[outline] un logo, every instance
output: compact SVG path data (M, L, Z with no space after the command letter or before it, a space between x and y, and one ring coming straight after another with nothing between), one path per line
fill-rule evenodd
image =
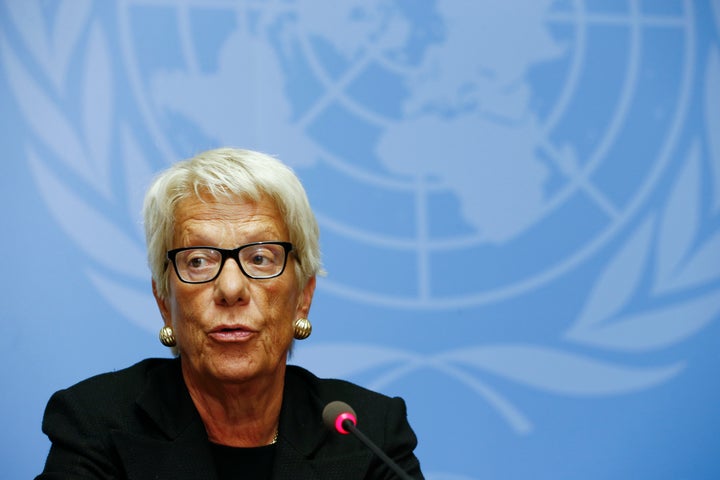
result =
M120 12L123 53L136 98L155 137L161 139L166 158L178 158L194 144L240 144L275 153L296 167L307 185L324 231L327 263L335 268L323 287L345 297L382 306L441 309L480 305L524 294L576 268L616 236L644 206L665 171L687 110L694 65L690 60L693 34L691 6L674 13L660 30L636 11L617 16L614 25L603 25L571 8L551 7L550 2L523 2L523 16L515 15L518 5L444 2L420 7L412 15L390 2L346 2L329 8L310 2L289 2L284 9L228 3L226 8L209 9L201 2L190 2L186 10L148 6L131 1ZM653 35L677 41L671 65L646 56L644 42ZM639 131L653 139L642 152L624 136ZM657 87L660 71L671 91L660 99L643 95ZM155 38L154 24L170 25L164 40ZM623 55L599 55L611 41ZM357 275L372 265L379 275ZM472 44L474 50L462 53L464 44ZM483 266L469 275L469 265Z
M307 187L322 227L326 261L333 272L321 287L338 296L375 306L412 310L441 310L485 306L530 294L601 258L602 262L579 303L579 311L556 337L577 347L639 353L670 346L698 332L720 312L720 292L714 287L720 255L720 236L699 226L720 209L720 143L706 131L691 137L682 131L692 103L702 109L709 130L720 130L720 64L716 47L700 59L696 54L696 13L692 2L679 3L671 12L650 13L634 1L617 13L595 12L584 2L466 2L438 1L405 7L396 2L207 2L191 0L178 5L129 0L117 4L111 29L93 14L91 4L63 2L57 9L58 24L32 37L22 8L40 10L36 2L8 3L23 56L2 37L1 52L11 87L33 137L26 154L39 190L58 222L88 256L87 275L106 300L138 324L156 331L155 306L149 294L141 235L136 218L144 185L157 167L210 146L237 145L276 154L295 167ZM472 387L519 432L530 431L530 422L519 410L476 379L488 372L538 389L566 395L614 394L645 388L667 380L682 369L681 363L636 369L573 351L542 345L482 345L425 356L391 349L357 347L357 359L371 353L374 362L403 364L391 379L421 368L437 369ZM101 255L108 246L127 253L120 259ZM648 47L653 42L671 45L659 56ZM640 295L659 300L628 309ZM317 359L333 355L332 346L316 348ZM707 210L699 191L716 200ZM92 238L81 229L94 224ZM694 91L699 76L706 89ZM710 163L702 161L704 143ZM657 195L662 183L668 196Z

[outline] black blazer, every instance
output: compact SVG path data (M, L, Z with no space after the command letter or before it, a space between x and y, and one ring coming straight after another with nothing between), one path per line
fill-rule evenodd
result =
M179 359L148 359L124 370L94 377L52 395L45 412L43 430L53 442L43 471L36 479L128 479L211 480L217 478L206 431L183 380ZM320 379L300 367L288 365L272 479L384 479L396 478L393 472L387 468L353 436L329 431L322 423L322 410L329 401L340 400L352 405L357 414L359 428L414 478L423 479L419 463L413 452L418 441L407 421L404 401L399 398L390 398L344 381Z

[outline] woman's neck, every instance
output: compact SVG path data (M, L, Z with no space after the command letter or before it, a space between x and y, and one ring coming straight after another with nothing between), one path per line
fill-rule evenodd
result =
M269 377L264 377L241 383L232 383L206 380L198 381L198 376L190 374L183 369L183 374L188 390L204 424L210 441L218 444L237 447L256 447L270 444L276 441L284 386L284 367L281 372Z

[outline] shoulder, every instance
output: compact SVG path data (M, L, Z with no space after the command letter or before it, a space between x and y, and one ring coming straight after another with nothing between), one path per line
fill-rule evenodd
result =
M298 390L305 390L314 400L317 407L321 410L329 403L335 401L341 401L350 405L359 417L380 419L390 415L404 417L406 413L405 401L398 397L391 397L342 379L321 378L300 366L288 365L287 388Z
M129 367L114 371L100 374L85 379L64 390L79 393L93 392L101 389L111 394L115 394L121 391L135 390L132 387L142 388L148 377L156 370L170 367L174 363L178 360L173 359L149 358L151 359L145 359Z
M301 367L293 365L288 365L287 370L287 375L288 383L292 386L302 386L310 389L321 398L326 399L330 396L345 396L350 398L331 398L330 401L335 400L366 399L372 401L387 401L391 398L383 394L366 388L345 380L332 378L321 378L309 371Z
M54 394L49 401L48 407L51 411L53 406L64 405L72 405L85 408L90 412L97 410L102 410L110 414L119 409L131 408L138 396L142 392L150 377L157 371L174 368L175 359L166 359L154 358L143 360L132 366L119 370L92 376Z
M123 478L123 462L115 435L149 436L153 438L164 438L153 420L141 406L140 401L147 392L165 394L168 398L182 389L179 361L174 359L147 359L125 369L93 376L56 393L49 399L43 418L42 428L52 443L46 463L45 472L65 472L64 478ZM175 405L182 400L175 397ZM159 403L164 400L153 397Z

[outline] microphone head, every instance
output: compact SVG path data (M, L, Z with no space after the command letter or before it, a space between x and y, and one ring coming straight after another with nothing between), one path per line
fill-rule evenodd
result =
M357 418L353 409L347 404L341 401L334 401L327 404L322 413L323 421L328 428L335 430L343 434L348 434L351 432L343 426L344 421L349 421L353 425L357 425Z

